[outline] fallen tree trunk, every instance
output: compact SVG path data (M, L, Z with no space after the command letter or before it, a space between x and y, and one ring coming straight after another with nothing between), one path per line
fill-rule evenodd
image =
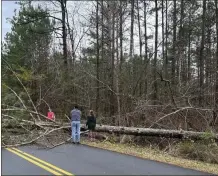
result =
M159 129L145 128L129 127L111 126L105 125L101 125L97 124L95 130L97 132L102 132L120 134L132 135L141 136L152 136L156 137L175 138L184 139L188 138L189 139L198 140L203 139L205 135L207 136L209 135L210 138L215 140L218 141L218 134L206 134L208 133L202 132L187 131L179 130L171 130ZM66 129L70 129L71 127L69 123L64 123L60 124L56 123L56 124L49 122L36 122L35 124L36 126L45 127ZM85 124L81 124L81 131L83 131L87 130ZM25 123L21 124L24 125L24 124Z
M183 138L187 138L195 140L199 140L203 138L206 134L205 132L184 131L182 130L171 130L159 129L145 128L127 127L112 126L104 125L98 125L97 123L95 131L98 132L103 132L119 134L133 135L142 136L153 136L158 137L173 138L177 138L181 139ZM211 134L211 138L216 140L217 142L218 140L218 134ZM44 125L48 126L51 124L51 126L57 126L57 124L55 124L47 123L45 124L41 123L37 125L44 126ZM85 124L81 124L81 131L87 130ZM70 125L65 124L61 124L67 128L70 128Z
M169 130L159 129L145 128L127 127L108 126L106 125L97 125L96 127L96 131L99 132L106 132L120 134L132 135L141 136L153 136L157 137L174 138L178 138L180 139L187 138L195 140L198 140L203 139L206 134L205 132L184 131L182 130ZM211 134L211 138L216 140L217 142L218 140L218 134ZM84 126L81 126L81 128L84 128Z

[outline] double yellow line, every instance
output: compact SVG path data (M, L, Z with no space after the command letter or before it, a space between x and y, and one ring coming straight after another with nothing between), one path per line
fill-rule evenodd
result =
M36 157L22 151L15 148L7 148L5 149L13 153L30 162L36 165L53 174L58 176L61 175L68 175L72 176L73 174L70 173L49 163L46 162Z

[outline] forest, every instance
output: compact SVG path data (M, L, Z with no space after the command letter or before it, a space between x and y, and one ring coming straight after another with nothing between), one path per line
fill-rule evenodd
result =
M50 108L55 113L56 121L63 123L68 122L67 117L76 103L82 111L82 119L85 120L89 110L93 109L96 115L98 124L129 127L187 131L214 133L218 133L218 9L217 0L188 1L184 0L126 0L108 1L104 0L88 1L78 1L57 0L53 1L19 1L19 11L15 11L12 19L8 19L12 27L2 42L2 124L13 126L17 123L44 121ZM6 133L2 140L7 143Z

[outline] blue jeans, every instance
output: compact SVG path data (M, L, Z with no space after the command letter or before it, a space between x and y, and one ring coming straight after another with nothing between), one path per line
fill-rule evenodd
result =
M80 121L73 121L71 122L72 136L73 142L80 142Z

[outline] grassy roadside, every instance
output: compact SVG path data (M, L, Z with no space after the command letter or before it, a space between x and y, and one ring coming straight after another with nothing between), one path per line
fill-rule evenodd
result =
M197 170L214 174L218 174L218 164L214 164L206 163L198 161L174 157L161 151L148 148L144 147L140 147L138 146L125 144L105 142L98 142L100 141L92 142L87 140L83 140L82 143L87 145L90 146L104 149L130 155L135 156L146 159L172 164L186 168L194 169Z

